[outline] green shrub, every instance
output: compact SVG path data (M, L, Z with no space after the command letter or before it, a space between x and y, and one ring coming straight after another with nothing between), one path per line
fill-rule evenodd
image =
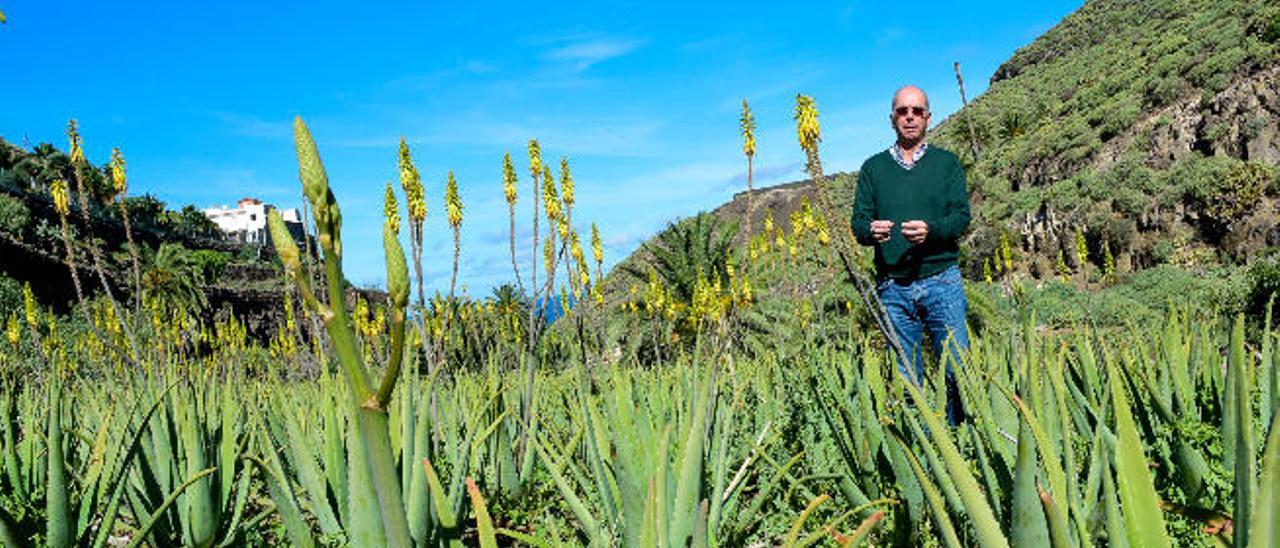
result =
M0 231L18 238L26 229L30 221L30 211L22 200L0 193Z
M1267 304L1273 295L1280 294L1280 250L1272 249L1267 255L1260 259L1255 260L1250 266L1248 272L1249 281L1248 312L1256 317L1260 317L1265 312Z
M20 283L4 274L0 274L0 321L6 321L11 313L21 313L24 306L24 301L22 285Z

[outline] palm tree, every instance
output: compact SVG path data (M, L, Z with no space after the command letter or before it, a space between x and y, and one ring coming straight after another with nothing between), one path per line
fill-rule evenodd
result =
M648 266L652 265L657 274L663 281L668 291L682 301L687 302L692 298L698 278L726 277L732 237L737 231L736 223L726 223L712 214L701 213L695 217L670 225L652 241L644 244L643 248L652 259L648 264L631 264L621 267L624 271L640 280L648 280Z
M179 244L163 243L155 255L142 277L143 292L148 298L157 299L165 310L195 314L204 310L209 305L203 289L204 274L200 264L192 252Z
M521 293L514 285L507 283L493 289L492 293L492 297L498 310L507 313L515 313L519 314L527 311L528 303L526 296Z

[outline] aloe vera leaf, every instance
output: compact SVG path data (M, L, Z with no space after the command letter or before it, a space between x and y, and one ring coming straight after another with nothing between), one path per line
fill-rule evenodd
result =
M497 528L495 532L499 535L505 536L514 540L521 544L532 546L539 548L553 548L553 544L541 538L525 533L504 528Z
M245 465L241 469L235 492L235 498L231 510L231 517L227 527L224 539L218 546L231 546L239 537L239 528L243 514L248 502L249 487L253 475L249 466Z
M548 450L543 447L540 441L536 439L531 439L540 458L545 464L548 472L552 477L553 481L578 521L581 528L588 538L594 542L601 538L601 532L597 523L581 500L568 484L554 460L549 457Z
M1254 488L1256 480L1254 473L1254 454L1251 369L1244 343L1244 315L1238 315L1231 336L1228 368L1233 372L1232 381L1227 388L1234 395L1226 400L1234 406L1234 438L1227 438L1224 431L1223 445L1234 445L1235 461L1235 508L1234 513L1235 537L1234 542L1236 546L1247 546Z
M349 500L347 509L349 513L346 524L349 538L353 545L362 546L382 546L388 543L370 467L368 453L361 442L364 438L357 432L364 427L356 417L350 418L353 431L348 432L348 494Z
M111 429L114 407L108 407L99 421L99 427L91 446L89 457L89 467L82 482L81 497L75 530L78 536L87 529L99 502L102 492L102 484L101 480L106 463L107 435Z
M1039 497L1043 505L1043 510L1048 522L1048 526L1050 545L1054 548L1071 548L1072 546L1069 540L1068 526L1064 519L1066 513L1056 508L1057 504L1053 499L1049 492L1037 487Z
M7 546L22 546L15 532L16 526L13 519L3 507L0 507L0 544Z
M978 543L987 548L1008 547L1008 542L1002 533L993 513L970 470L948 433L948 428L937 416L923 411L920 415L924 420L928 430L954 482L977 534ZM919 389L907 382L905 386L915 401L923 401Z
M168 508L190 487L205 477L216 472L218 468L208 468L198 472L180 485L162 502L140 526L131 541L125 548L135 548L141 544Z
M1031 432L1030 426L1024 422L1019 429L1016 469L1011 502L1012 518L1011 522L1010 539L1014 546L1044 546L1049 544L1049 532L1044 510L1037 494L1036 480L1039 468L1036 458L1036 441Z
M779 468L767 483L763 484L757 496L753 497L751 503L735 521L735 528L741 532L746 532L748 527L756 526L755 517L765 503L773 499L773 493L786 477L791 468L799 464L804 456L804 452L798 452Z
M901 449L910 468L922 490L929 509L934 519L934 524L945 545L951 548L958 548L962 546L947 511L946 505L938 489L911 450L909 445L900 432L895 427L890 427L889 430ZM940 470L938 474L946 473Z
M458 524L457 517L452 508L438 476L429 459L423 459L423 466L431 495L431 501L441 528L445 533L456 540L458 535Z
M1112 363L1108 376L1115 414L1117 441L1115 457L1116 477L1116 490L1119 495L1129 545L1147 548L1158 548L1171 546L1145 455L1120 376L1121 372L1119 364Z
M179 497L179 510L186 515L184 526L191 538L191 544L197 546L205 546L213 543L217 530L217 511L211 484L212 478L198 480L185 489L183 495ZM181 422L179 427L180 443L186 456L186 472L191 473L210 468L205 448L205 438L202 418L195 402L201 397L194 389L188 392L190 399L178 413L185 420L185 424ZM234 467L234 460L229 464L223 462L223 466Z
M803 528L804 524L812 513L822 504L829 500L830 496L826 494L821 494L813 499L802 511L793 523L781 545L785 548L795 548L798 543L799 535Z
M128 474L132 461L140 454L142 445L141 441L144 435L148 430L147 426L154 415L164 402L167 395L177 384L176 382L167 386L165 390L158 395L156 401L151 405L143 416L132 436L128 438L127 450L124 437L120 441L120 448L116 452L122 456L117 468L112 472L107 482L110 494L107 500L107 506L102 513L101 522L98 526L92 545L96 547L105 546L110 534L118 513L119 503L128 485ZM85 530L82 537L89 533Z
M1280 414L1274 414L1271 422L1262 461L1260 479L1253 500L1251 528L1249 532L1249 539L1252 546L1263 547L1280 545Z
M309 506L323 534L334 534L340 532L341 528L327 497L327 489L323 472L316 462L310 436L303 432L297 418L286 416L291 412L287 410L278 418L283 423L288 440L286 444L295 475L295 479L305 492L310 502ZM301 408L292 413L303 412Z
M69 489L66 476L66 461L64 456L62 422L62 384L55 379L48 384L49 400L46 442L48 454L47 461L48 470L46 488L46 541L49 546L56 547L71 546L72 539Z
M702 491L701 484L703 468L703 448L705 440L707 416L715 402L714 387L714 378L710 377L705 381L706 387L694 392L699 396L693 401L694 408L680 459L681 468L672 509L671 527L669 535L671 546L684 546L692 531L692 519L696 512L698 494Z
M1129 547L1124 519L1116 493L1114 477L1111 465L1106 463L1102 479L1102 487L1103 505L1105 516L1105 528L1108 546L1114 546L1118 548L1125 548Z
M841 537L837 537L837 543L842 548L850 548L857 545L872 529L877 524L882 520L885 515L884 511L880 510L867 517L851 534Z
M495 529L484 499L474 481L468 477L465 481L467 490L471 500L476 516L477 527L480 546L483 548L497 548Z
M695 517L690 545L691 548L707 548L709 542L708 525L707 521L708 515L708 500L703 498L698 507L698 512Z
M255 456L250 456L250 460L262 471L264 482L267 486L270 499L274 502L276 511L279 515L289 539L292 544L300 548L312 548L315 544L315 540L303 517L295 496L286 479L281 475L278 462L268 463ZM250 520L245 528L252 528L255 520Z

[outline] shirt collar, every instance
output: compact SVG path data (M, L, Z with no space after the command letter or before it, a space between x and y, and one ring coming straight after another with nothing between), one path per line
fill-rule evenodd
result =
M889 147L888 151L892 158L902 167L907 170L911 170L914 166L925 154L928 148L927 142L923 142L912 152L912 163L907 163L901 149L896 142Z

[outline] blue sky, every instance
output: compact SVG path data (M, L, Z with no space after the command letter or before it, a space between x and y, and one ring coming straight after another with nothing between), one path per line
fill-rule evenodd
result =
M91 161L103 163L114 145L122 148L129 162L131 194L152 193L172 206L228 204L250 195L287 208L301 204L290 122L298 114L310 123L343 210L347 276L360 285L382 284L380 236L383 184L396 181L396 145L401 135L409 141L427 187L429 206L425 263L428 289L447 289L453 241L442 211L446 170L455 171L466 207L460 280L474 296L512 278L507 240L507 210L501 191L501 155L511 152L521 176L518 226L528 227L530 185L524 145L537 137L548 162L568 157L578 186L575 222L586 232L595 220L605 235L607 264L619 260L672 220L715 207L746 187L737 125L741 99L750 101L759 125L756 182L759 187L804 178L791 115L796 92L815 96L822 117L824 164L829 172L853 169L892 139L886 112L893 89L914 82L929 91L936 123L959 107L952 62L961 61L970 96L979 94L1000 62L1081 5L1081 1L960 3L798 2L761 3L627 2L261 2L173 3L0 0L9 22L1 27L0 137L20 144L47 141L65 148L64 124L78 118Z

